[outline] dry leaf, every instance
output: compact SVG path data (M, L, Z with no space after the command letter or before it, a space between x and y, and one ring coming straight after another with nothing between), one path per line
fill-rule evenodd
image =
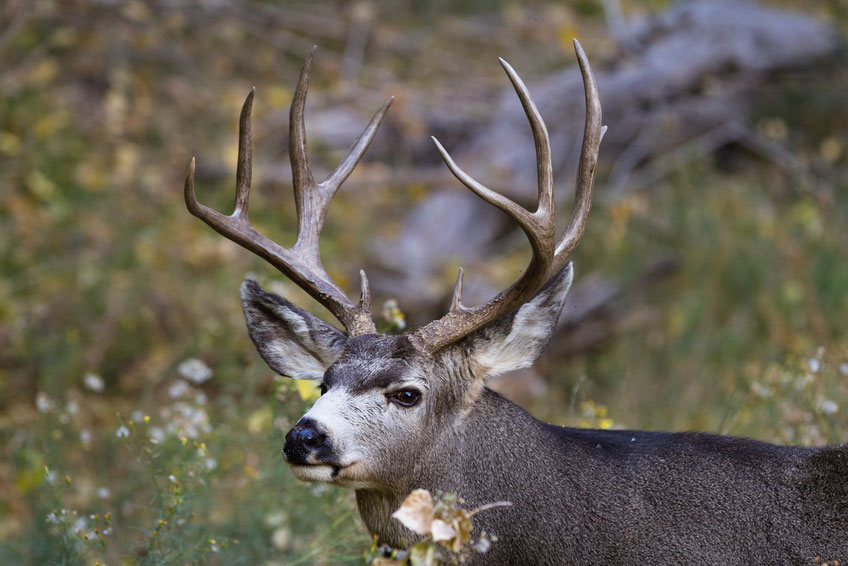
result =
M432 521L431 530L434 542L444 541L448 541L456 537L457 533L453 527L447 523L439 519Z
M426 535L430 533L434 517L434 508L432 498L428 490L416 489L406 498L399 509L394 512L392 516L401 522L404 526L417 533L422 535Z

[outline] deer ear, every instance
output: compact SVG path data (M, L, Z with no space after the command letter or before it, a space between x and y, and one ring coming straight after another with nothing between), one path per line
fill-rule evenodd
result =
M484 376L489 377L509 371L528 367L532 365L550 341L573 279L572 263L568 263L541 288L532 299L517 310L475 332L463 340L463 345L467 348L475 362L483 368Z
M341 354L348 336L340 330L299 308L280 296L264 291L255 281L245 280L241 287L242 304L249 333L261 356L270 367L279 374L297 379L321 379L325 371Z

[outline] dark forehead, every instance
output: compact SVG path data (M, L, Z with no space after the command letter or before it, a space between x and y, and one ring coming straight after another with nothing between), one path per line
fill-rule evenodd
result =
M341 357L326 371L323 382L329 387L336 385L343 385L354 392L375 388L384 388L401 380L415 360L419 356L407 338L401 336L363 335L349 340Z

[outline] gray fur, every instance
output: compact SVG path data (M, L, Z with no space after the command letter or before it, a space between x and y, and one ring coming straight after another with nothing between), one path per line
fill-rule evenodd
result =
M813 564L813 558L848 560L848 447L801 448L776 446L745 439L688 433L676 434L633 431L598 431L548 426L488 389L468 414L425 446L418 445L420 462L406 485L426 488L432 492L458 492L470 508L496 501L511 501L513 506L491 509L475 517L475 528L499 536L487 554L472 563L493 566L596 564L613 565L696 564L728 566ZM356 493L366 524L392 544L402 542L395 525L385 525L384 510L398 505L402 497L398 494Z
M346 334L296 306L278 295L264 291L255 281L245 280L241 287L242 304L250 336L264 360L277 373L297 379L321 379L325 371L341 354L347 339Z
M417 538L390 516L413 489L461 495L469 508L500 501L510 501L513 506L488 509L475 517L475 535L483 531L499 537L486 555L477 555L468 565L505 566L701 564L729 566L814 564L814 559L848 564L848 446L809 448L776 446L745 439L703 434L584 430L547 425L484 386L488 376L531 364L549 340L572 279L569 265L520 309L432 356L419 353L405 336L364 335L347 340L342 333L278 297L245 284L245 311L253 340L271 366L292 371L293 365L279 354L288 348L309 370L326 363L323 382L329 393L307 415L328 435L327 458L339 468L294 466L299 477L353 487L364 524L384 542L398 546ZM423 394L417 406L402 409L389 401L393 390L413 386ZM269 349L267 341L298 343ZM304 364L305 356L318 360Z

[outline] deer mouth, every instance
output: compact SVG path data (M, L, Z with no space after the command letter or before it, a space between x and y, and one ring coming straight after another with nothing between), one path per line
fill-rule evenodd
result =
M333 483L342 479L345 471L354 464L342 465L338 463L332 463L316 462L318 463L298 464L291 464L291 468L294 476L303 481Z
M354 461L347 464L343 464L335 462L329 463L299 464L290 465L294 476L301 481L327 483L355 489L373 487L373 483L361 461Z

